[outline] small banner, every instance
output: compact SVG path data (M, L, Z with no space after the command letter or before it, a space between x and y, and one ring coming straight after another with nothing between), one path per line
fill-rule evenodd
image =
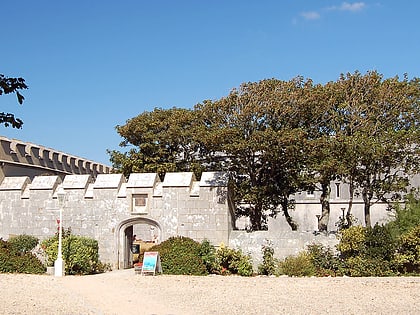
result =
M141 274L153 273L153 275L155 275L157 271L158 273L162 273L162 271L159 253L157 252L144 252L144 255L142 269Z

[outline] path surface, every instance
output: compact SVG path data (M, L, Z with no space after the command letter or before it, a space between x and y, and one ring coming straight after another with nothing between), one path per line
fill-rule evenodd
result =
M148 314L176 314L180 315L199 314L361 314L420 314L420 277L388 278L335 278L237 277L209 276L205 277L183 276L146 276L136 275L132 269L90 276L68 276L61 278L44 275L0 274L0 314L105 314Z

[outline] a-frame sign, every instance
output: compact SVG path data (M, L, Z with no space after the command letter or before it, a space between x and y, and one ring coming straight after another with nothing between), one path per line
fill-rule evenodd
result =
M141 275L150 274L152 274L155 275L157 271L158 273L162 273L162 271L159 253L157 252L144 252L143 264L142 265Z

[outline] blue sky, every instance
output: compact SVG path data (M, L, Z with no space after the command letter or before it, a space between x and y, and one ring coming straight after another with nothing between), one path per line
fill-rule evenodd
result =
M30 89L23 93L26 99L21 107L13 96L0 96L0 111L14 113L24 120L23 129L17 130L0 126L0 135L42 145L110 165L106 149L118 149L121 139L115 130L115 126L124 124L126 120L157 107L165 108L176 107L190 108L206 99L219 99L244 82L273 78L288 80L300 75L320 83L337 80L340 73L375 70L387 77L408 73L409 77L420 77L420 29L418 25L420 1L401 1L381 0L367 1L263 0L257 1L237 0L176 0L131 1L85 0L62 1L44 0L0 1L1 40L0 45L0 73L13 77L24 77Z

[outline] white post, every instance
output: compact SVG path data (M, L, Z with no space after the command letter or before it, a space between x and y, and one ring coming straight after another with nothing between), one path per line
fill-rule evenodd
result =
M62 226L63 228L62 219L62 214L63 210L65 193L63 188L61 187L60 187L57 193L57 197L59 204L59 234L58 253L57 258L54 264L54 275L57 277L61 277L65 275L64 261L62 257Z

